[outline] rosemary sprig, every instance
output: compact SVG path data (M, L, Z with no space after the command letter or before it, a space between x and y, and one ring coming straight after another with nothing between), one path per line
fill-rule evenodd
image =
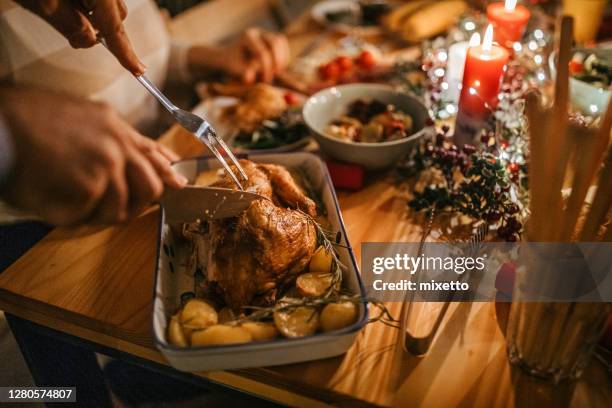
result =
M268 307L246 306L242 309L254 311L253 312L235 321L235 325L249 321L255 321L270 320L275 312L286 312L290 313L298 308L305 307L311 308L317 310L322 310L326 305L334 303L349 302L353 303L357 305L361 303L373 306L380 311L369 320L367 324L378 322L394 328L399 328L399 321L393 317L387 307L382 301L372 298L363 298L359 295L350 295L341 293L337 293L328 297L304 298L285 298L273 306Z

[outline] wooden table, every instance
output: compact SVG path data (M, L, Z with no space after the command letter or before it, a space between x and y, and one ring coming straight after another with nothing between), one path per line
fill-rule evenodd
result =
M507 360L502 327L507 309L505 304L483 303L462 303L453 305L430 352L424 357L407 356L397 345L397 331L379 323L366 326L348 353L340 357L294 365L220 372L198 373L202 378L289 405L307 406L371 404L387 406L512 406L541 400L540 405L609 406L611 383L599 364L593 361L583 380L578 383L575 392L570 385L553 388L534 380L511 368ZM54 230L0 276L0 308L25 319L113 349L164 365L164 359L154 346L151 334L152 293L157 231L157 209L152 209L127 225L101 229L83 228L73 229L59 228ZM339 198L349 238L359 258L361 242L369 241L417 241L421 231L407 207L404 194L383 178L374 180L362 191L354 193L340 192ZM181 141L185 135L175 128L164 137L164 142L172 147L178 142L183 148L182 153L193 153L189 144ZM399 314L399 304L388 304L395 315Z
M397 331L379 323L366 326L346 355L329 359L285 366L217 372L196 373L203 379L291 406L441 406L611 406L611 380L598 363L592 362L583 379L575 386L570 384L552 387L530 378L510 366L507 360L503 330L508 305L489 303L463 303L452 305L430 352L424 358L405 354L397 344ZM103 229L83 228L56 228L0 276L0 309L31 321L128 356L135 356L155 364L166 364L163 357L154 347L151 332L152 299L157 229L157 209L153 208L128 224ZM370 180L366 188L356 193L339 192L339 199L349 238L359 259L361 242L418 241L422 230L407 207L404 193L380 176ZM198 153L199 146L189 143L189 137L173 128L161 140L185 157ZM398 316L400 304L388 304L392 312Z

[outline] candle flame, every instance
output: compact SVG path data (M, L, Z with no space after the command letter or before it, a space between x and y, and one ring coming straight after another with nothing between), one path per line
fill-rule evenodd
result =
M489 24L486 29L483 41L482 47L483 51L488 52L492 51L493 35L493 25Z
M517 2L517 0L506 0L504 8L506 12L512 12L515 10Z
M480 45L481 40L480 35L479 33L474 33L471 37L469 41L469 47L476 47L476 46Z

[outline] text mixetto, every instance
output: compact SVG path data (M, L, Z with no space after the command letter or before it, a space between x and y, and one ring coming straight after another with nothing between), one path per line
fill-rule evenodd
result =
M373 280L372 287L377 291L453 291L465 291L469 290L469 285L467 282L453 281L436 281L432 280L428 282L416 282L404 279L396 282L386 282L382 280Z

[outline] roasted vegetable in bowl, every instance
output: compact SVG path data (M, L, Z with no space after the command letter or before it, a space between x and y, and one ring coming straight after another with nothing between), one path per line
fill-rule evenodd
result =
M399 110L393 105L384 103L375 99L370 101L359 99L350 104L346 114L335 119L326 127L326 133L333 137L347 141L367 143L376 143L397 140L404 138L412 134L413 124L413 120L411 116Z
M604 89L612 89L612 59L609 54L606 58L595 53L588 55L582 52L576 52L570 61L570 74L576 79Z

